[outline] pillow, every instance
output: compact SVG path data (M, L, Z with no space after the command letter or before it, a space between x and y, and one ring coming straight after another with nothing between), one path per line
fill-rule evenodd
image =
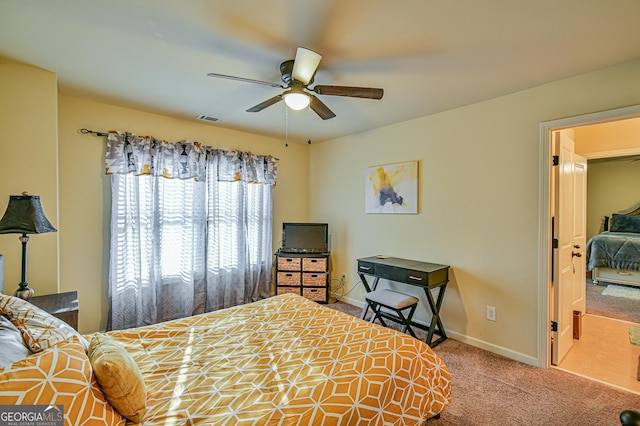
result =
M0 314L4 315L19 329L28 348L33 352L39 352L45 349L53 347L57 343L65 341L77 341L88 351L88 341L67 323L59 319L39 308L20 298L0 294Z
M620 214L613 214L613 224L610 230L612 232L623 232L640 233L640 216L635 215L635 216Z
M111 407L92 376L91 366L83 347L75 342L65 342L15 363L11 367L0 374L0 405L63 405L66 424L80 425L84 424L125 425L125 419Z
M141 373L136 363L126 350L110 336L103 334L97 334L91 340L88 353L96 378L107 399L118 412L129 420L136 423L141 422L146 411L146 391Z
M15 362L28 357L31 353L25 344L21 333L7 318L0 314L0 370L10 365Z

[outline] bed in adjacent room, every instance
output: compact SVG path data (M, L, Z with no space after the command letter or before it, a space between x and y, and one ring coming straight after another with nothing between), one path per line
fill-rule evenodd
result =
M611 283L640 286L640 207L626 214L613 214L610 222L607 216L605 220L605 231L589 239L586 250L587 256L587 271L592 271L592 277L595 285L601 281Z
M442 412L451 401L449 372L443 362L425 343L406 334L370 323L292 294L284 294L250 304L139 328L82 336L56 322L52 327L53 318L19 299L1 295L0 312L16 325L31 350L37 351L0 370L0 404L63 404L72 424L92 424L90 420L102 419L104 424L123 424L125 415L129 423L140 422L145 425L222 424L338 425L367 424L419 425Z

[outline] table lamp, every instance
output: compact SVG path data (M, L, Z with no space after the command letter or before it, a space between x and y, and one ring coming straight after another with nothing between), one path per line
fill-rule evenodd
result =
M41 204L39 196L28 195L28 193L24 192L19 196L10 196L9 204L5 213L0 222L0 234L22 234L19 238L22 244L22 273L21 282L18 289L15 294L16 296L26 300L33 296L34 292L28 285L26 278L27 258L27 244L30 238L28 234L35 234L53 232L57 231L51 224L44 214Z

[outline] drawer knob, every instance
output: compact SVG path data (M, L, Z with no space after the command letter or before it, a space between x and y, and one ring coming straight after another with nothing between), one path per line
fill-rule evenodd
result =
M417 277L412 275L409 275L409 278L413 280L420 281L424 278L421 277Z

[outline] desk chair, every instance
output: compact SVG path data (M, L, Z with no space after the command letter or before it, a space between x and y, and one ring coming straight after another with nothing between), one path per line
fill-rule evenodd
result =
M415 338L416 336L411 326L411 321L417 306L419 299L415 297L387 289L383 289L370 292L365 295L365 299L367 303L371 308L373 312L370 322L374 322L377 318L383 326L388 327L384 321L383 317L394 321L403 324L401 331L409 334ZM386 308L395 312L397 317L391 315L382 311L382 308ZM406 318L402 312L409 309Z

